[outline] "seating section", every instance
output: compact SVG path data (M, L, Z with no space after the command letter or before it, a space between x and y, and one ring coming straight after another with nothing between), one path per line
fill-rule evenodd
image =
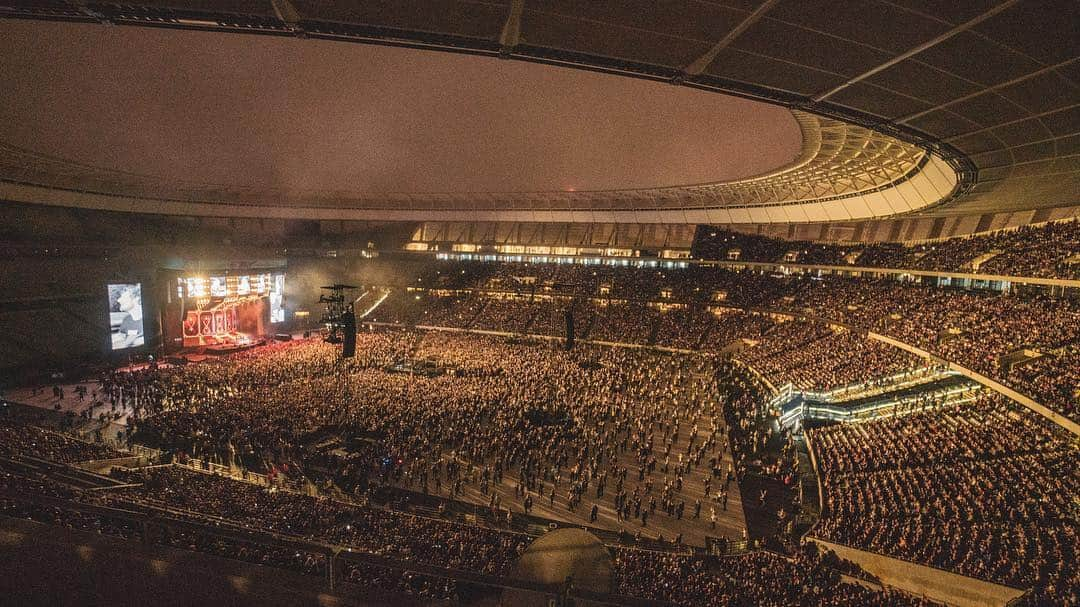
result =
M911 370L925 363L917 357L903 350L871 340L847 330L835 330L821 324L807 321L794 321L781 324L768 334L763 343L739 356L757 370L769 377L778 385L790 383L799 390L820 392L839 387L857 384L869 384L875 380Z
M91 492L69 489L50 479L32 479L0 470L0 513L143 543L144 520L153 524L152 543L324 577L328 576L328 552L292 547L311 540L350 548L338 573L341 580L370 596L396 603L402 596L457 602L462 584L454 575L489 574L496 581L511 568L514 559L531 538L517 533L464 525L258 487L219 476L168 466L117 472L117 479L138 484L115 492ZM614 548L614 599L672 601L687 605L750 604L780 607L789 604L915 606L934 604L899 592L879 591L842 581L840 574L851 566L808 548L788 557L772 553L755 553L716 561L695 556L624 548ZM350 553L378 555L382 565L354 559ZM17 500L3 497L12 490L21 494Z
M435 265L440 276L449 276L454 289L478 291L472 298L425 296L431 308L420 315L427 324L467 328L478 322L489 328L499 323L486 319L480 302L492 275L527 277L535 300L527 305L550 309L537 315L548 320L530 325L530 332L562 336L566 330L549 307L565 305L544 299L551 283L567 285L578 298L574 306L577 337L588 339L720 351L738 339L760 342L743 356L760 365L781 384L791 382L808 389L832 389L851 382L864 382L922 364L905 354L856 336L863 331L877 332L919 348L1005 384L1074 420L1080 420L1073 361L1080 336L1080 302L1069 296L1051 297L1035 290L1006 294L985 290L967 290L889 279L769 274L695 266L657 271L622 267L524 264L477 264L448 262ZM785 332L804 325L790 325L773 336L775 321L764 310L820 320L815 329L820 340L796 336L790 342ZM1030 370L1010 370L1001 360L1023 348L1050 355ZM825 322L850 324L851 334L839 334L826 340ZM387 316L399 317L407 314L392 309L401 298L385 303ZM637 293L632 299L611 298L612 292ZM661 312L660 307L674 303L686 306ZM456 268L469 266L469 273L461 274ZM1055 370L1039 374L1044 366Z
M700 228L694 247L694 256L705 259L728 260L732 252L739 251L738 261L781 262L790 254L796 255L793 263L964 272L973 272L972 263L985 256L986 260L975 271L988 274L1048 278L1080 279L1080 260L1074 259L1080 251L1080 221L1058 222L910 246L892 244L842 245L792 241L739 233L716 228Z
M384 555L443 568L497 575L507 573L517 555L524 547L526 538L515 534L456 524L282 491L271 492L260 486L175 467L160 467L117 473L117 479L140 486L124 490L118 501L136 500L253 526L263 530L315 539L334 544L348 546L367 553Z
M714 605L800 605L845 606L879 605L883 606L928 605L934 604L899 592L878 592L859 585L841 583L836 555L818 553L811 547L788 558L769 552L761 552L743 557L722 559L710 564L703 560L680 555L639 550L615 549L615 571L616 585L625 594L673 604L706 607Z
M618 342L642 344L648 343L652 329L657 321L659 314L656 310L637 303L613 303L599 307L596 313L596 318L587 336L591 340L611 342Z
M832 426L808 432L817 458L825 499L824 515L812 533L828 540L1022 588L1034 587L1043 604L1074 604L1080 597L1080 573L1072 564L1080 557L1076 505L1080 499L1080 451L1073 437L1031 412L1008 404L999 396L983 396L976 402L879 421Z
M1075 420L1080 418L1080 344L1071 344L1027 364L1011 369L1008 375L1008 383L1039 402L1050 405Z
M503 331L514 333L522 333L526 331L534 318L542 311L543 306L537 303L531 303L527 301L495 300L488 300L485 305L482 314L478 316L472 327L476 329Z
M62 433L43 429L35 426L17 423L10 419L0 415L0 456L29 456L64 463L121 457L126 455L103 445L87 442Z

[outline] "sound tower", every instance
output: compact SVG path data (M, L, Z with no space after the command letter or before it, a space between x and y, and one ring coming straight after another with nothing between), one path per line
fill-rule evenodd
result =
M566 327L566 342L565 347L567 351L572 350L574 343L574 322L572 309L568 309L564 312Z
M343 336L343 341L342 358L351 358L355 356L356 340L356 319L354 313L350 307L341 317Z

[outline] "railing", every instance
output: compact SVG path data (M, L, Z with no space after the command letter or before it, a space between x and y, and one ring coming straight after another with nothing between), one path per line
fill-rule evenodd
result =
M129 449L134 455L145 458L151 461L156 462L160 461L164 453L164 451L139 444L133 443L129 445Z
M0 496L5 500L35 507L55 508L129 522L132 528L141 529L143 543L151 542L153 528L191 530L201 535L229 542L236 541L272 548L285 548L327 558L325 581L331 590L343 581L344 563L350 563L375 566L402 572L410 572L487 587L496 591L513 590L535 593L556 601L561 597L578 598L602 604L654 607L664 603L639 598L594 592L569 586L543 584L501 576L459 570L353 551L348 547L261 529L246 528L223 518L211 525L193 519L210 519L210 517L178 510L153 507L144 511L84 503L43 495L29 495L0 488Z
M406 506L408 514L424 518L454 522L462 525L486 527L498 531L510 531L535 537L554 529L565 528L583 529L594 535L606 545L666 553L692 553L692 547L647 538L635 539L632 534L582 524L513 512L509 524L504 514L494 515L488 507L433 495L417 493L410 490L392 486L386 486L379 489L379 494L374 500L392 502L395 497L405 500L413 500L437 503L438 507L410 504ZM400 506L392 508L394 512L405 513Z
M303 480L290 478L282 475L272 479L267 475L211 462L207 460L194 458L187 458L182 461L174 461L173 465L204 473L214 474L270 488L280 489L307 495L313 495L307 490L307 485Z
M712 556L724 557L725 556L735 556L748 553L754 549L753 543L749 540L732 540L725 538L720 538L706 537L705 553Z
M804 396L813 400L835 402L867 397L929 382L949 373L948 368L941 365L928 365L919 368L901 372L873 380L873 385L866 387L868 382L859 382L839 387L820 393L808 391L803 392Z
M818 464L817 464L810 433L804 432L803 437L805 442L805 446L811 465L817 490L817 496L818 500L819 512L824 512L824 492L820 478Z

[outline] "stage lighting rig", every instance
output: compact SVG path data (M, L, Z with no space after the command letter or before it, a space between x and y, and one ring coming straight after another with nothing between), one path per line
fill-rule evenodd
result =
M326 341L330 343L342 343L346 326L351 326L355 331L355 321L348 323L346 316L353 314L352 303L352 298L346 296L346 292L353 291L359 287L341 284L332 284L320 288L328 293L322 293L318 301L325 306L325 312L320 321L327 329Z

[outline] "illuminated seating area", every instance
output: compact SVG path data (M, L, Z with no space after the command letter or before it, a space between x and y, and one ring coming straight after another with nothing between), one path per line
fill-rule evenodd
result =
M998 397L982 397L975 402L879 421L833 426L808 432L821 472L825 503L822 518L812 533L825 539L1019 587L1036 587L1036 604L1069 604L1077 601L1077 571L1067 564L1078 558L1075 520L1080 454L1074 438L1041 418Z
M760 262L787 262L810 265L847 266L989 274L1008 276L1080 280L1080 266L1074 258L1080 249L1080 222L1073 220L992 232L908 245L886 244L852 244L842 245L804 241L793 241L733 232L719 228L700 227L695 255L704 259L727 260L729 250L739 249L739 261ZM971 262L981 261L976 269Z

